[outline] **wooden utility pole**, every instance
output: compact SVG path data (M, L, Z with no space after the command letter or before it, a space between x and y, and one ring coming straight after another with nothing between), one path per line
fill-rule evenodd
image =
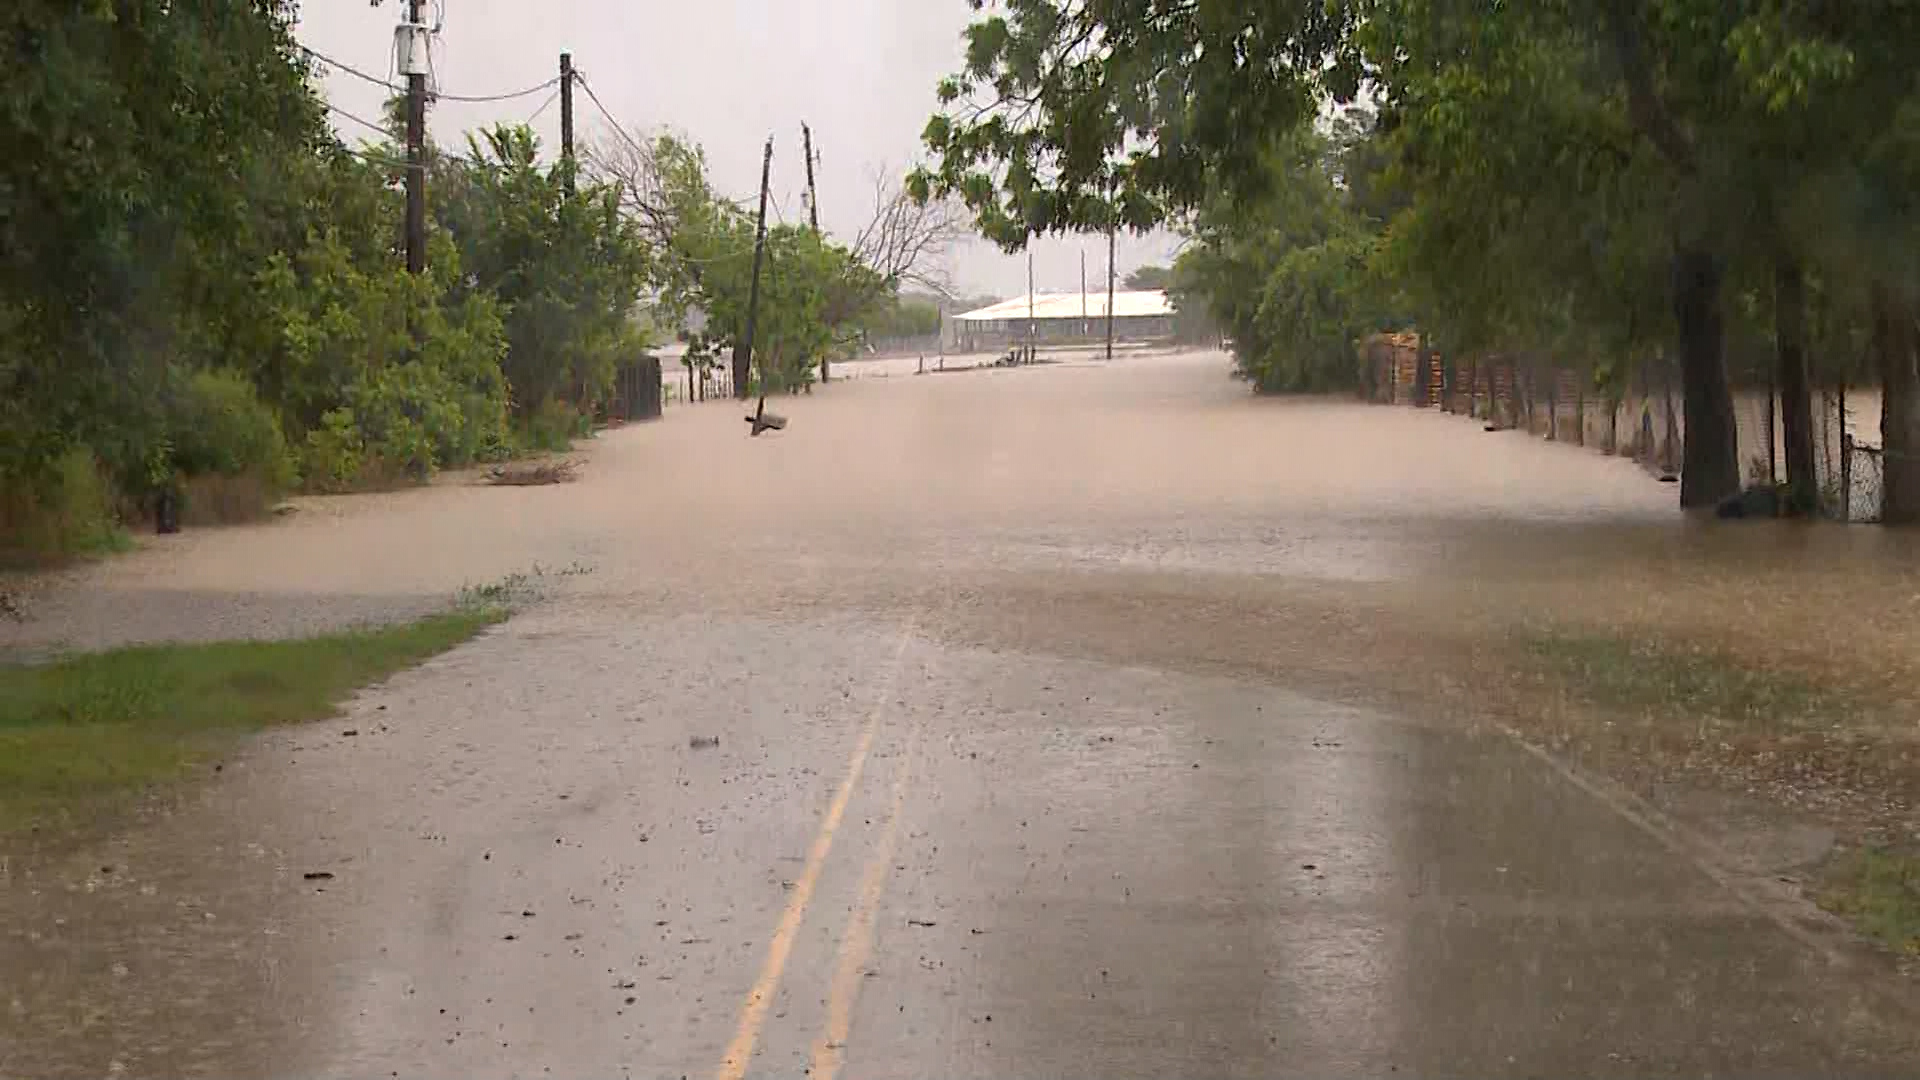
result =
M1110 361L1113 357L1114 331L1114 310L1116 267L1115 260L1117 229L1109 226L1109 265L1105 335L1105 358Z
M426 266L426 174L424 154L427 77L426 44L424 26L424 0L407 0L409 16L407 20L405 69L407 82L406 137L407 146L405 240L407 270L413 274L423 273Z
M1028 303L1029 315L1027 331L1027 361L1031 362L1035 358L1037 342L1037 326L1035 314L1035 297L1034 258L1030 237L1027 251L1028 289Z
M774 140L770 135L765 145L748 307L743 337L736 342L732 359L734 394L737 399L744 400L750 397L749 388L753 346L760 293L760 280L765 251L766 219L770 180L770 166Z
M806 176L810 227L817 238L821 235L818 212L818 199L815 178L815 159L810 128L803 120L802 126L803 136L803 151L806 161ZM820 356L820 382L825 383L831 380L831 343L827 351Z
M1080 251L1080 272L1082 319L1081 333L1083 337L1088 334L1090 328L1087 292L1086 254L1083 246Z
M575 189L575 151L573 86L575 75L571 54L563 51L559 56L562 158L567 168L564 174L568 195L573 194Z
M806 158L806 179L808 190L808 200L811 229L816 235L820 235L817 189L815 182L815 160L810 127L803 122L803 148Z

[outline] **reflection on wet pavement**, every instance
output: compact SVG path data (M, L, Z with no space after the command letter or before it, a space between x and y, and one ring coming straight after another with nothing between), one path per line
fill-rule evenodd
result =
M750 1028L745 1075L938 1076L1913 1075L1912 993L1870 961L1745 896L1504 736L1383 703L1366 691L1428 627L1542 611L1709 626L1735 644L1814 613L1869 639L1847 655L1908 664L1915 575L1908 551L1871 530L1706 529L1669 511L1671 492L1622 462L1407 410L1247 399L1217 357L1175 356L1116 365L865 381L796 401L787 433L749 442L725 404L604 437L571 487L504 491L454 485L362 503L329 501L268 528L206 534L99 568L43 598L39 622L5 631L16 648L127 636L98 598L109 594L135 635L203 632L151 614L183 601L209 629L291 599L355 596L363 613L541 564L594 570L550 581L551 599L478 641L361 696L343 721L266 736L167 817L94 847L0 872L0 1076L715 1076ZM831 829L830 803L858 759L860 773ZM1809 634L1810 659L1840 656Z

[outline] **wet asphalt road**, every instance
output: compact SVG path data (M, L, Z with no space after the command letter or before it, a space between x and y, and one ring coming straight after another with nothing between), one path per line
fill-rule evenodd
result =
M866 383L795 403L788 433L750 443L726 405L606 438L581 485L445 504L448 532L496 530L511 555L594 567L500 629L358 698L339 721L265 737L171 818L9 881L0 899L0 1076L542 1077L1915 1076L1912 993L1837 940L1809 906L1724 873L1638 800L1503 736L1347 703L1321 688L1160 658L1267 631L1257 623L1188 617L1213 597L1275 587L1391 587L1487 527L1551 538L1583 523L1665 529L1669 493L1616 461L1515 440L1497 445L1466 423L1394 410L1246 402L1215 356ZM323 583L380 524L352 521L283 544ZM1439 500L1429 477L1449 468L1460 477Z

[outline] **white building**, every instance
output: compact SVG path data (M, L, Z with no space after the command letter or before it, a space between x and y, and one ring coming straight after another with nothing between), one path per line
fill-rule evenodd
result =
M957 348L964 352L991 351L1027 343L1044 344L1103 340L1106 333L1107 293L1103 292L1025 295L950 317ZM1172 337L1174 310L1165 292L1160 290L1117 291L1113 296L1115 340L1133 342Z

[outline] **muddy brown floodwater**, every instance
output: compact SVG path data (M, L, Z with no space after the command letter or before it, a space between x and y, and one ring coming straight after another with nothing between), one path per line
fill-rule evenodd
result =
M546 598L479 640L358 696L344 720L263 736L161 818L63 856L0 869L0 1076L1175 1076L1911 1076L1920 1065L1913 987L1781 880L1830 840L1831 821L1771 818L1757 835L1684 818L1681 800L1534 724L1545 713L1506 661L1516 632L1634 633L1866 682L1912 676L1920 584L1909 542L1869 528L1716 527L1675 513L1674 493L1628 463L1409 409L1249 398L1216 353L921 377L888 370L787 403L788 430L750 441L733 405L700 405L596 440L574 485L500 490L456 482L383 496L311 501L272 525L192 534L41 584L0 647L21 654L139 640L279 635L430 610L457 588L539 568Z

